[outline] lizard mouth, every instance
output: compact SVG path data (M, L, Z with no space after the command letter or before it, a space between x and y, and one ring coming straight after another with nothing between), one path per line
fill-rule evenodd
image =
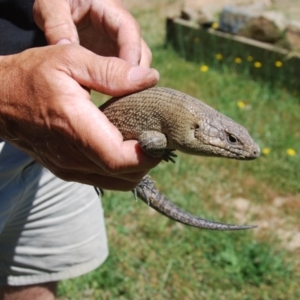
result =
M207 156L212 156L225 157L240 160L253 160L257 158L260 154L260 149L259 147L255 142L252 146L245 148L232 147L228 148L216 147L218 146L214 145L216 151L210 155Z
M252 148L248 150L247 148L246 150L236 149L232 150L234 149L229 150L229 153L232 153L232 158L243 160L253 160L260 156L260 149L258 145L256 144L251 147Z

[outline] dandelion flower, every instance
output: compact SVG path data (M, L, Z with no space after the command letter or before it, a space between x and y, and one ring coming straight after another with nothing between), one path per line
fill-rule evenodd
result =
M266 155L270 154L271 150L272 149L266 147L262 149L262 153L265 155Z
M217 54L215 55L217 56L215 56L217 60L221 61L222 59L223 61L223 55L219 53Z
M254 67L257 68L261 68L262 67L262 63L258 61L254 62Z
M219 24L217 22L213 22L211 26L213 29L218 29L219 28Z
M283 65L284 64L280 61L275 61L275 65L277 68L281 68Z
M235 63L237 64L241 64L242 63L242 59L240 57L236 57L234 60Z
M289 156L295 156L296 155L296 151L294 149L290 148L288 148L286 152Z
M200 71L204 73L207 72L208 72L209 68L207 65L203 65L200 67Z
M246 105L245 102L241 101L238 101L237 104L238 107L242 109L245 108Z
M249 62L253 61L253 57L249 55L247 58L247 59Z

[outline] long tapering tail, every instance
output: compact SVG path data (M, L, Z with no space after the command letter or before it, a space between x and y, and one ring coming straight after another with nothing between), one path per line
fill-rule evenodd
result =
M239 225L234 225L221 223L208 220L195 216L184 211L170 201L155 188L154 182L149 175L146 175L135 189L134 192L136 196L146 203L151 207L160 213L174 220L183 224L199 228L213 230L242 230L255 228L257 226Z

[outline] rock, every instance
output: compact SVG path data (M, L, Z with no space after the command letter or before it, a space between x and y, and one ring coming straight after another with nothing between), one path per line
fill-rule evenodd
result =
M292 49L296 50L300 50L300 22L298 21L290 21L287 26L286 31L286 39Z
M267 20L271 23L272 23L277 27L279 31L283 32L286 28L287 24L285 17L283 14L283 13L276 11L267 11L263 13L262 13L261 17Z
M238 6L254 6L258 5L263 6L263 9L268 9L271 5L273 0L184 0L185 5L189 7L194 9L203 8L208 11L213 15L215 14L219 14L219 13L225 5Z
M203 24L209 24L214 22L214 20L213 16L209 11L204 8L200 8L197 10L198 16L198 23L202 25Z
M254 18L259 16L266 8L270 6L270 0L263 1L258 1L246 6L238 6L228 5L224 6L220 16L219 29L222 31L234 34L237 34L245 25L248 21Z
M254 18L257 14L257 13L248 10L240 7L230 6L225 6L222 11L220 16L219 25L219 30L233 34L237 34L245 25L250 19Z
M184 7L181 12L181 18L201 25L204 24L212 23L213 21L213 16L206 10L202 8L195 9L188 7Z
M181 11L181 18L185 20L191 21L195 21L197 19L197 15L196 11L192 8L188 7L183 7L183 9Z
M284 16L281 12L269 11L270 12L265 12L256 17L254 17L247 22L236 34L257 40L270 43L275 43L281 39L282 39L286 28L286 21Z

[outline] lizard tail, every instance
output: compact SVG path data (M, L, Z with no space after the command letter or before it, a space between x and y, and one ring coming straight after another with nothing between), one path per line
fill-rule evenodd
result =
M178 222L191 226L204 229L217 230L242 230L255 228L257 226L249 225L234 225L215 222L198 217L188 213L184 211L172 203L155 188L154 182L149 175L146 175L135 189L134 192L136 196L146 203L151 207L160 213Z

